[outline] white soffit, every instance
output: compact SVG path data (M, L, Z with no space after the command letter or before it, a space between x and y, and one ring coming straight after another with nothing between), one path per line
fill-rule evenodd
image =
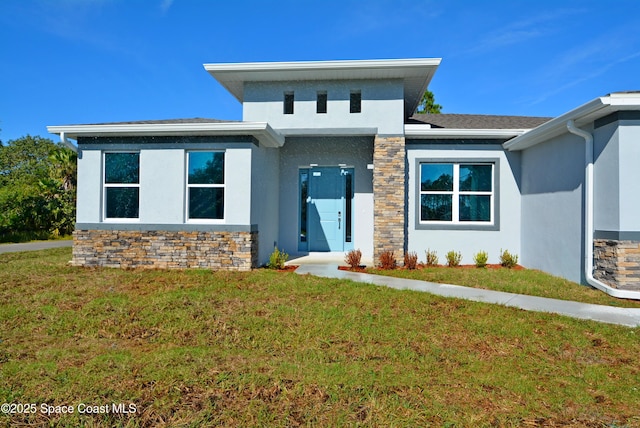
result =
M249 82L300 81L335 80L392 79L400 79L404 80L405 100L405 107L410 115L415 109L441 61L441 58L420 58L418 59L394 59L372 60L284 62L223 63L204 64L204 69L241 102L244 100L244 83Z
M218 123L173 123L151 124L138 124L134 123L122 124L47 126L48 133L57 134L64 133L66 138L76 139L82 137L127 136L219 136L250 135L256 137L261 144L267 147L281 147L284 143L284 137L276 132L265 122L222 122Z

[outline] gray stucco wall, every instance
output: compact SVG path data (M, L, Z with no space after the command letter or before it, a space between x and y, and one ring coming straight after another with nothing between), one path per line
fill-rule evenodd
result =
M279 227L279 149L256 147L253 150L251 169L252 182L251 187L251 224L257 225L258 233L258 264L262 265L267 263L275 245L278 241Z
M640 179L640 120L618 120L610 122L605 120L605 125L597 126L593 133L594 137L594 227L596 231L600 231L621 233L629 237L636 233L635 239L640 240L640 193L638 186Z
M504 152L500 145L443 144L416 144L416 141L408 141L407 148L408 176L407 190L408 204L408 251L416 252L420 261L425 261L425 250L437 251L441 265L446 263L445 254L452 250L462 253L462 264L474 264L474 255L481 250L489 253L489 263L498 263L501 248L515 254L521 254L520 233L520 194L519 187L520 165L520 153ZM499 168L497 172L499 180L495 189L496 202L494 216L499 223L494 227L482 227L464 226L456 228L436 225L421 229L419 223L419 172L418 165L420 161L440 161L444 162L495 161Z
M266 121L275 129L317 129L378 127L378 134L401 135L404 131L404 117L403 84L401 80L356 80L352 81L304 81L260 83L248 82L244 87L243 121ZM362 111L358 113L349 113L350 90L360 90L362 98ZM326 91L328 96L327 113L321 114L316 112L317 91ZM295 98L293 114L283 114L284 92L293 90Z
M522 217L521 250L521 262L525 267L538 269L578 282L582 282L584 261L583 238L584 230L583 189L585 158L584 139L571 134L565 134L549 141L524 150L521 159L522 170L521 183Z
M629 231L640 232L640 191L638 187L640 183L640 120L621 121L621 125L619 129L620 137L620 229L624 231Z
M601 127L596 128L593 133L594 139L594 198L597 202L594 206L594 230L616 231L620 230L620 207L619 203L620 189L620 155L618 123L614 122Z
M89 145L79 141L77 211L77 223L88 224L134 224L155 226L164 224L169 225L192 223L186 220L186 187L186 150L225 150L225 220L213 220L207 223L229 225L250 225L251 219L250 207L251 201L251 168L253 143L241 142L232 142L233 136L226 141L218 139L208 142L202 139L197 142L187 139L181 142L170 142L164 137L161 144L152 138L135 140L129 139L93 140ZM104 151L138 151L140 155L140 203L138 219L122 219L105 221L103 217L103 155Z
M299 190L298 179L299 169L314 164L321 166L336 166L343 164L354 168L354 193L353 218L354 224L353 243L355 249L360 249L365 257L370 257L373 253L373 202L372 171L366 167L373 162L373 137L315 137L299 138L288 138L280 153L280 171L279 244L289 255L305 254L298 252L298 216Z

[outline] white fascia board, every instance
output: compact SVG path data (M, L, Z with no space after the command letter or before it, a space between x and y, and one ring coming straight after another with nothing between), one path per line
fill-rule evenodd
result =
M463 138L473 139L474 138L490 138L503 139L516 137L525 133L528 129L460 129L438 128L431 128L428 126L416 124L405 124L405 138L421 139L438 138L448 139Z
M244 95L244 83L250 81L256 82L273 81L292 81L382 79L403 79L407 81L420 81L420 86L426 87L440 64L442 58L418 58L413 59L354 60L344 61L268 62L236 63L219 63L203 64L206 71L213 77L239 101L243 103Z
M545 123L518 137L503 144L504 148L511 151L516 151L525 149L550 139L568 132L566 125L569 120L573 120L576 126L588 124L600 118L619 111L628 110L640 110L640 93L613 93L606 96L600 97L593 100Z
M273 71L309 71L332 70L363 69L373 69L394 68L417 67L432 66L436 67L441 63L441 58L414 58L412 59L392 59L370 60L349 60L327 61L273 62L226 63L214 63L204 64L204 68L209 72L250 72Z
M363 127L361 128L289 128L279 129L278 132L285 137L311 137L316 136L320 137L335 136L374 136L378 134L378 127Z
M583 123L580 119L590 116L594 113L604 108L606 104L606 97L601 97L594 100L566 113L547 122L533 129L522 135L504 143L503 147L510 151L515 151L522 150L567 132L566 126L567 120L574 120L577 124L579 121Z
M223 122L221 123L173 123L151 124L112 124L88 125L48 126L47 131L53 134L65 134L67 138L111 136L212 136L235 135L251 135L257 138L261 144L267 147L281 147L284 143L284 137L275 132L267 122Z

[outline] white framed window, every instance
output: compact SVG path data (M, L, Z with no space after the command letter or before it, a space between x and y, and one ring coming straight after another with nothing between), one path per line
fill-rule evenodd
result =
M419 219L420 224L482 225L491 225L495 223L495 204L496 197L495 184L495 162L434 162L419 163L420 172L419 191L420 200Z
M139 218L140 182L140 152L105 152L103 156L103 218L106 220L130 220Z
M187 171L186 212L187 220L204 222L219 221L224 219L225 184L224 175L225 151L188 151L187 156Z

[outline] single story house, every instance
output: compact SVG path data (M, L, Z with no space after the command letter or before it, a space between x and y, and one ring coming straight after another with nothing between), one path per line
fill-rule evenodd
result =
M246 270L265 264L276 245L294 257L312 252L346 252L355 248L376 260L382 251L393 250L401 261L405 251L416 252L422 260L428 248L442 257L450 250L459 251L469 264L477 252L485 250L496 263L502 248L519 255L520 264L594 286L619 297L640 297L640 115L640 93L615 93L600 97L557 118L414 113L441 60L436 59L420 59L204 64L205 70L243 104L243 120L188 119L50 126L49 132L77 141L78 159L77 219L72 264L83 266L174 268L200 267L217 269Z

